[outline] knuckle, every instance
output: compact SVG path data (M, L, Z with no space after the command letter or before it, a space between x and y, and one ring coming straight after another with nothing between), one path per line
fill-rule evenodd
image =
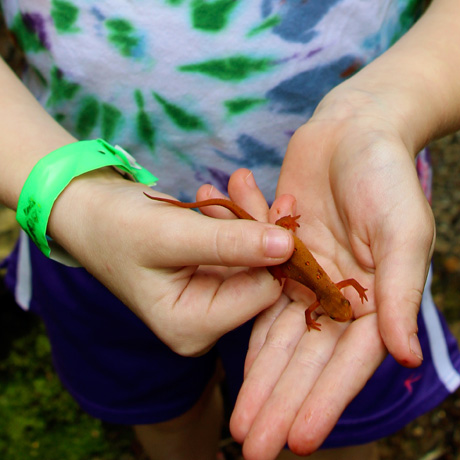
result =
M325 367L327 360L328 356L325 356L315 349L310 346L301 347L297 350L296 357L296 362L303 367L308 369L317 371Z
M172 343L166 343L171 350L181 356L186 357L198 357L202 355L207 352L210 347L211 346L200 339L189 337L184 337L178 341L177 337L170 342Z
M227 225L219 225L216 231L214 240L215 252L222 266L231 265L237 257L241 260L242 256L244 256L244 252L242 251L244 244L244 232L239 226Z
M433 213L427 202L425 209L425 219L424 219L426 223L420 228L418 228L418 232L415 234L418 234L420 239L425 246L431 246L432 242L435 237L436 228L435 221Z
M265 344L270 348L287 352L289 350L294 346L294 342L293 338L290 334L280 333L276 331L270 330L267 335Z
M420 307L423 295L423 289L418 289L420 288L413 287L406 292L404 301L406 305L418 312L418 311Z
M174 309L163 313L162 317L158 318L152 330L159 339L170 349L175 353L184 357L195 357L200 356L206 352L212 344L214 331L207 327L205 321L196 320L194 317L187 313L186 305L179 302L174 303ZM181 310L184 316L178 316L174 310ZM158 310L162 310L164 304L157 304Z

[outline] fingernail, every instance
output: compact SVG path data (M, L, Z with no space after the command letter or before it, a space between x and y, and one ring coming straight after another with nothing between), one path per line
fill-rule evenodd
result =
M282 258L286 256L289 248L290 248L290 242L291 238L287 231L280 229L273 228L266 231L264 236L265 252L265 256L272 258Z
M245 181L248 186L252 189L256 188L256 184L252 171L250 171L250 173L246 176Z
M420 343L418 337L416 333L413 333L409 338L409 345L411 353L412 353L417 356L420 360L423 360L423 355Z
M208 193L207 196L209 198L211 197L213 193L214 187L215 186L211 185L211 188L210 188Z

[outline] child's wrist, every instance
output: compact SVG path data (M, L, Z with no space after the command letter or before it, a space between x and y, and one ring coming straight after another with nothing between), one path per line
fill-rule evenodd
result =
M21 226L29 235L36 245L49 258L51 254L50 239L47 235L48 223L55 201L74 179L93 171L99 170L98 176L105 175L101 169L111 166L130 178L148 185L155 183L156 178L146 170L139 165L135 161L129 154L119 147L114 147L101 140L95 141L83 141L67 145L60 149L54 151L41 159L32 170L22 189L17 208L17 219ZM110 172L107 177L111 177L115 174Z
M411 110L415 110L416 106L415 102L410 100L411 96L404 92L399 94L397 89L389 88L387 92L383 87L378 91L373 92L364 85L360 88L359 81L355 84L351 80L335 88L320 102L313 118L319 121L325 121L335 123L337 136L348 137L365 133L374 133L375 142L381 139L399 139L401 143L405 145L408 153L414 158L425 145L428 140L425 132L421 134L419 127L409 121Z

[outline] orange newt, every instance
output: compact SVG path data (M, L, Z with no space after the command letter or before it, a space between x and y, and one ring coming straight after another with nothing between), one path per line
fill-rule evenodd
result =
M311 318L311 313L320 305L331 319L342 322L352 319L353 313L350 303L339 290L350 285L357 291L362 302L367 301L366 290L354 279L347 279L335 284L318 263L312 254L301 240L294 233L294 251L291 257L283 264L267 267L270 273L281 283L283 278L290 278L302 284L314 292L317 300L304 312L308 329L312 328L320 331L320 324ZM214 205L222 206L228 209L240 219L255 220L250 214L230 200L222 199L211 199L190 203L186 203L165 198L155 197L144 193L149 199L169 203L184 208L197 208ZM301 216L284 216L276 221L276 224L293 231L300 225L295 221Z

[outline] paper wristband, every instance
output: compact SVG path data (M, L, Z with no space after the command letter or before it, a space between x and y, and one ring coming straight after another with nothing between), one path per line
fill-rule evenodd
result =
M137 163L133 157L119 146L114 147L102 139L75 142L53 151L38 161L27 178L20 195L17 208L16 218L21 227L25 230L37 246L46 256L50 258L50 247L46 233L49 217L55 201L72 179L93 170L105 167L112 166L128 175L130 179L150 186L156 184L157 178Z

